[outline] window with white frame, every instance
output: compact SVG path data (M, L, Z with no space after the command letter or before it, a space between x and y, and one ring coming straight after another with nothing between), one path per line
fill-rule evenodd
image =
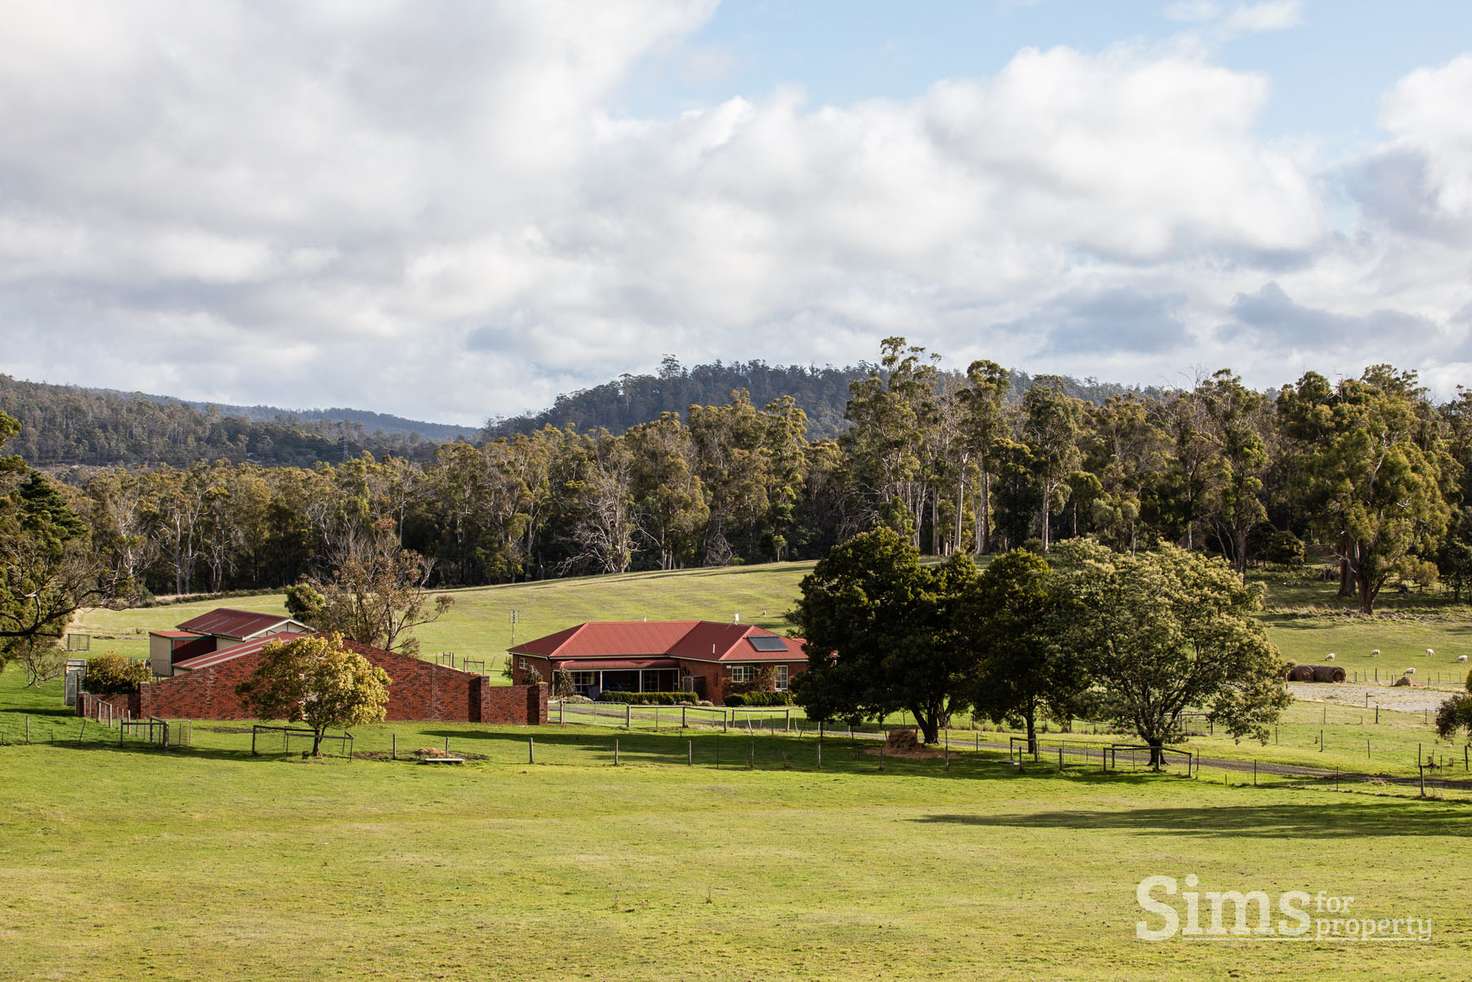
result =
M786 691L789 687L789 667L786 665L777 665L775 669L775 686L778 691Z
M597 685L597 672L591 671L575 671L570 673L572 677L572 683L574 687L580 689L593 687Z
M729 677L732 682L742 683L753 682L756 678L756 667L749 665L734 665L729 667Z

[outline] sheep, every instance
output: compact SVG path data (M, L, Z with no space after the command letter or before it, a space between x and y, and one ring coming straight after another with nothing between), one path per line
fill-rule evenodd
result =
M1468 655L1461 655L1456 659L1460 663L1464 663L1468 662Z
M1334 661L1336 658L1336 654L1332 652L1326 655L1325 657L1327 661Z
M1417 672L1415 667L1408 667L1403 674L1408 675L1413 675Z
M1378 658L1382 652L1378 649L1373 649L1370 653L1371 658Z
M1425 654L1429 657L1434 657L1436 653L1434 648L1429 647L1425 649Z

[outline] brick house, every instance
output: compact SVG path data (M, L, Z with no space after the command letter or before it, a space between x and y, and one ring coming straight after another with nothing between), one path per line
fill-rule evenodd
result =
M262 650L271 643L290 640L313 632L311 628L289 618L223 608L182 623L175 631L150 632L150 661L158 678L127 698L126 708L136 716L199 719L245 719L253 717L235 693L236 686L256 671ZM418 658L348 641L346 645L390 676L387 719L391 721L424 720L454 722L541 724L547 720L547 687L543 685L495 685L484 676L430 663Z
M753 683L764 668L772 668L778 690L787 689L793 676L807 668L803 639L783 637L758 626L705 621L608 621L584 623L508 648L517 682L524 682L532 670L544 681L551 681L553 671L569 671L576 692L595 698L603 691L687 691L720 705L731 686Z

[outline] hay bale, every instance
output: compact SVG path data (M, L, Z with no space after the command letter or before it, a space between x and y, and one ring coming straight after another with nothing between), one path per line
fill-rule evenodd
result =
M916 728L897 728L887 731L885 741L886 750L897 752L913 752L919 749L921 745L918 738L918 734Z
M1411 679L1407 676L1402 676L1392 683L1393 687L1409 686L1412 684Z
M1318 683L1336 683L1344 681L1346 673L1342 668L1335 666L1312 666L1312 681Z
M1315 680L1314 675L1314 666L1306 665L1296 665L1289 669L1287 676L1288 681L1297 682L1312 682Z

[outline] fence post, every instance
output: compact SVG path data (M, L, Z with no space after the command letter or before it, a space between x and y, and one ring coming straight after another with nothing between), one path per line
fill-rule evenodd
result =
M1058 749L1058 767L1060 774L1064 769L1064 748L1061 744Z
M256 743L257 733L256 727L253 724L252 729L251 753L253 756L257 755Z
M631 730L632 704L625 704L625 726L626 730Z
M444 739L444 751L447 756L449 755L449 736L447 735Z
M816 766L818 770L822 770L822 742L821 738L817 741L816 750Z
M529 736L528 741L528 764L535 764L534 747L534 738Z
M396 762L396 732L391 732L391 760Z
M1258 784L1257 775L1257 761L1254 757L1253 764L1253 784L1255 788Z
M681 708L681 729L687 729L687 714L688 706L682 705Z
M565 725L565 707L566 703L565 698L559 701L559 725Z
M693 740L687 739L687 765L693 766Z
M790 732L791 716L791 709L789 708L785 710L784 721L784 733Z
M1425 798L1425 785L1424 766L1421 766L1418 761L1418 767L1420 783L1420 797Z
M616 736L614 739L614 766L619 766L619 741Z
M29 717L28 715L24 717L25 743L30 745L29 724Z

